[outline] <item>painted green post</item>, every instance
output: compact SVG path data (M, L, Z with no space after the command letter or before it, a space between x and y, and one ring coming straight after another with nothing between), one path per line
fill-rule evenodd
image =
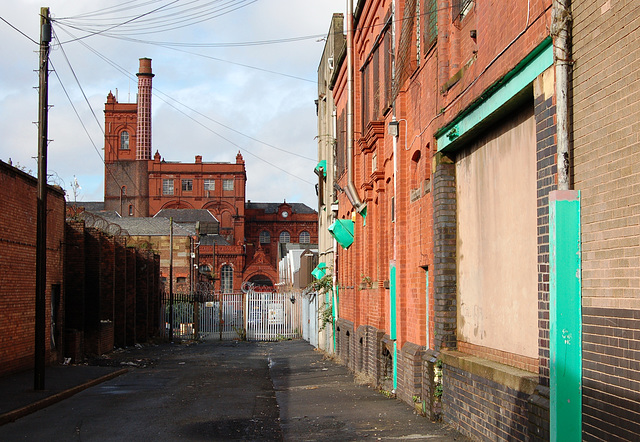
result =
M550 441L580 441L582 434L582 326L581 293L581 241L580 218L580 191L554 191L549 194L550 295Z
M396 301L397 303L396 294L396 262L392 260L390 263L390 339L394 341L393 370L393 388L395 392L397 389L397 345L395 340L397 339L397 331L396 318L397 310Z
M338 317L338 309L339 295L338 286L335 286L334 298L332 304L333 327L333 353L337 355L336 346L336 324Z

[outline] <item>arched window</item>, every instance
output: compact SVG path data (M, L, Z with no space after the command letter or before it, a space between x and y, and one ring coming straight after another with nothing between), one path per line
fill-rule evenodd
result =
M128 131L122 131L120 137L120 149L125 150L129 150L129 135Z
M310 243L310 233L306 231L302 231L300 234L299 239L299 243L303 244L307 244Z
M290 236L289 232L285 231L284 231L280 233L279 242L282 243L289 243L290 241Z
M269 232L265 230L260 232L259 240L260 244L269 244L271 241Z
M233 269L231 265L227 264L222 266L220 278L221 278L221 289L223 293L231 293L233 290Z

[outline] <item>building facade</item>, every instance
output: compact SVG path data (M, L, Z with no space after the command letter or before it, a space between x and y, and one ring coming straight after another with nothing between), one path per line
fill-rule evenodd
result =
M200 244L197 232L193 229L191 253L198 254L200 264L212 266L209 275L216 289L228 292L240 290L243 282L247 281L257 285L274 286L278 281L279 244L284 242L317 243L317 212L301 203L253 203L246 200L246 172L244 159L239 151L233 163L203 162L202 156L197 155L193 163L166 161L157 150L152 155L151 126L152 69L150 59L142 58L139 65L137 102L133 103L120 103L112 93L108 94L105 106L105 181L104 211L117 212L123 218L148 218L167 210L204 209L214 216L219 225L216 242L206 237ZM179 275L174 275L175 283L185 287L192 287L192 279L200 274L182 270ZM163 265L163 277L168 277L167 267ZM207 279L205 274L197 279ZM163 255L163 263L169 259Z
M640 143L638 136L640 117L640 86L637 70L640 53L640 12L633 1L603 2L573 0L571 11L573 19L572 58L575 62L572 71L573 171L572 178L575 189L581 192L583 363L583 436L585 440L637 440L640 436L640 411L639 405L640 377Z
M446 419L466 435L479 440L636 440L640 434L638 426L638 242L640 238L638 211L637 98L638 13L629 2L559 1L368 1L347 2L345 56L334 57L330 32L318 73L319 166L325 161L326 174L320 174L319 225L331 231L337 243L333 267L337 355L351 368L407 402L418 403L429 417ZM328 249L325 231L320 230L320 253ZM331 176L336 185L325 186Z

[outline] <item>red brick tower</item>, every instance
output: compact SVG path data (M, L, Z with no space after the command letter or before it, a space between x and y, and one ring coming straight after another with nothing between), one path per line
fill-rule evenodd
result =
M137 103L119 103L118 98L110 92L105 107L105 210L117 211L123 217L130 216L143 217L149 215L149 190L148 167L151 156L151 94L152 78L151 59L141 57L139 66Z
M152 79L154 75L151 68L151 59L147 58L141 58L139 67L138 80L137 118L137 135L136 160L151 160L151 138L152 134L151 125L151 111Z

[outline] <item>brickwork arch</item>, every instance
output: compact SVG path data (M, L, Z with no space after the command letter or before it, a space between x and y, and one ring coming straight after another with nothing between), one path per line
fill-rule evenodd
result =
M161 208L162 209L193 209L194 207L189 203L185 201L177 200L171 200L164 204Z

